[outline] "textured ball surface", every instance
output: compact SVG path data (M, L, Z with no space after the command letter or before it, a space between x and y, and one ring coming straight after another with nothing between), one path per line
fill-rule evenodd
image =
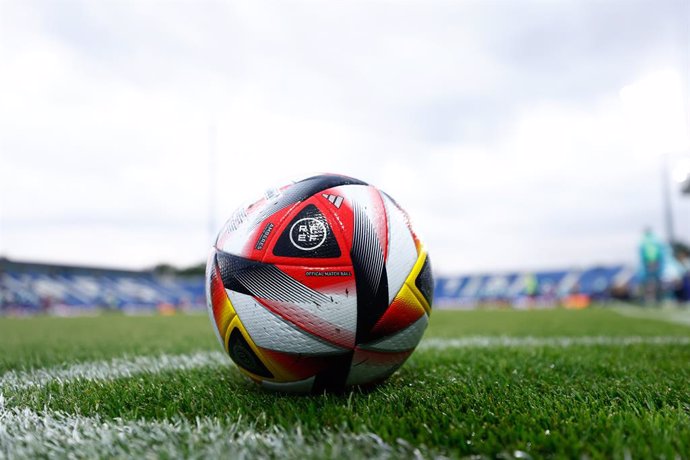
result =
M340 391L351 385L369 385L383 381L401 366L417 346L427 326L433 293L433 281L427 253L412 229L406 213L387 194L355 178L321 174L266 193L261 200L235 212L220 232L208 259L206 281L208 311L219 341L243 373L266 388L289 392Z

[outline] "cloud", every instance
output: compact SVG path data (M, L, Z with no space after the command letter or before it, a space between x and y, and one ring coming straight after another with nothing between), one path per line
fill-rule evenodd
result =
M654 138L641 150L618 90L662 69L673 69L687 88L687 3L679 1L650 2L431 2L309 3L217 2L187 3L66 1L55 4L40 2L1 2L0 7L0 252L13 257L136 267L167 261L184 265L203 259L210 239L207 228L210 205L216 227L241 203L252 200L265 187L316 171L349 173L378 185L406 206L430 246L436 267L446 272L630 261L641 226L660 222L660 159L652 153ZM689 204L675 197L678 233L690 240ZM215 130L213 172L209 172L211 129ZM688 113L687 96L679 114Z

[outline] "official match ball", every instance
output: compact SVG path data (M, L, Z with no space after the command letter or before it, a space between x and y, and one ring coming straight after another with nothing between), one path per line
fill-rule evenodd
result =
M257 202L236 210L219 233L207 262L206 285L208 312L220 343L243 374L267 389L296 393L339 391L351 386L369 386L383 381L403 365L420 341L428 323L433 293L433 279L427 251L412 229L407 215L393 199L375 187L356 179L338 175L318 175L267 192Z

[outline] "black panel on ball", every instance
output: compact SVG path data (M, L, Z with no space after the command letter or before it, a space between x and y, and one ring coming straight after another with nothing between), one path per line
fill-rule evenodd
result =
M353 258L353 269L355 276L357 299L357 328L355 341L357 344L366 343L377 338L371 332L373 328L389 307L388 298L388 286L387 273L384 265L381 272L377 287L372 286L363 274L363 269L361 261Z
M323 175L313 176L295 183L298 184L309 184L309 187L314 191L307 196L310 196L319 191L338 186L347 185L369 185L365 182L351 177L340 175L336 175L327 174Z
M423 266L415 281L416 286L425 298L430 305L432 304L434 288L434 284L429 256L427 255Z
M371 331L375 325L389 307L388 290L388 280L383 251L375 229L365 212L355 204L354 209L354 227L352 247L350 254L355 277L357 297L357 320L356 343L366 343L373 339Z
M246 287L241 284L237 276L237 273L254 271L261 268L264 264L241 257L218 251L216 255L216 259L218 266L223 286L227 289L248 295L253 295Z
M323 393L324 391L335 392L341 392L345 390L346 382L350 369L354 352L349 352L341 355L329 356L329 367L317 374L312 389L312 393Z
M262 377L270 378L274 377L259 358L254 352L249 345L242 334L239 329L235 328L230 335L228 345L229 354L233 361L239 366L254 374L258 375Z
M226 289L260 298L283 302L300 303L323 303L331 301L330 296L319 292L299 282L282 271L272 264L255 261L219 251L216 255L223 284Z
M321 191L334 187L345 185L369 185L366 183L354 178L338 175L320 175L307 178L291 185L285 190L275 203L260 212L255 220L255 225L258 225L271 215L296 203L303 201Z
M295 203L303 201L321 191L338 186L349 185L369 185L366 183L354 178L338 175L320 175L307 178L298 182L287 188L274 207L271 213Z

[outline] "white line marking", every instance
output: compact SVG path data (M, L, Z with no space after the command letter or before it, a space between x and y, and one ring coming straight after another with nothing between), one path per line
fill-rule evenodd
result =
M181 371L207 367L231 366L232 362L222 351L202 351L191 354L181 355L142 356L130 358L116 358L111 360L80 363L69 365L36 369L25 371L10 371L0 376L0 392L15 392L34 387L43 387L52 383L64 384L77 380L110 380L144 374L153 374L169 371ZM690 345L690 336L630 336L534 337L484 336L474 336L454 339L432 338L423 340L418 347L419 350L439 350L469 348L564 347L579 346Z
M391 446L374 433L355 433L325 430L305 434L299 426L287 430L275 427L260 431L245 423L228 419L221 420L207 417L199 417L192 421L180 419L158 421L109 419L47 411L37 412L27 409L5 407L4 401L0 396L0 458L162 458L265 458L339 458L345 456L368 458L412 458L421 456L420 450L401 439Z
M202 367L228 365L232 362L223 352L208 352L204 351L191 354L177 355L140 356L129 358L115 358L110 360L78 363L69 365L35 369L27 371L10 371L0 376L0 390L6 390L17 391L33 387L43 387L51 383L61 384L76 380L109 380L128 377L141 374L155 374L171 370L189 370Z
M623 306L619 307L616 307L612 310L623 316L635 318L646 319L668 322L681 325L690 326L690 310L686 309L670 308L644 308L632 306Z
M460 348L538 347L555 347L564 348L574 346L620 346L643 345L690 345L690 336L592 336L570 337L540 337L484 336L475 336L463 338L444 339L432 338L424 340L419 344L419 349L429 349L438 350Z

